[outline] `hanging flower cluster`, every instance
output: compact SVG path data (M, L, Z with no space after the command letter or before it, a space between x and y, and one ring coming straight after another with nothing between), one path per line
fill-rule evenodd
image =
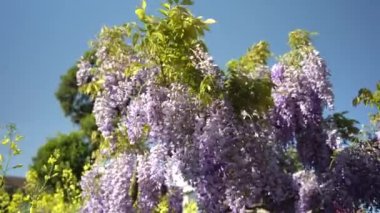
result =
M303 48L299 48L292 50L292 52L284 56L283 60L276 64L272 68L272 80L275 85L272 95L274 100L274 107L272 115L273 124L276 128L277 139L281 142L286 144L296 142L300 159L305 166L309 168L314 168L318 171L324 171L329 163L331 154L331 149L329 144L335 144L336 135L323 129L323 110L327 107L333 109L333 96L331 84L329 80L329 71L324 61L316 50L311 45ZM305 41L304 43L310 43Z

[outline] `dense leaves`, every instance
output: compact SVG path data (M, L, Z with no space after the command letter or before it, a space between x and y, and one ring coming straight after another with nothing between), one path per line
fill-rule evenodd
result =
M229 76L226 84L227 94L237 113L244 111L250 115L265 113L272 104L271 92L272 86L270 78L270 71L267 65L267 61L270 54L269 47L266 42L262 41L251 47L246 54L238 60L231 60L228 64L228 70Z

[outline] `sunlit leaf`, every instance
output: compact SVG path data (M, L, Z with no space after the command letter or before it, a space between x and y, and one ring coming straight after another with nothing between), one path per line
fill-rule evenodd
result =
M143 0L142 3L141 8L144 10L146 10L147 5L146 0Z
M10 141L10 139L9 138L5 138L2 140L2 144L5 145L9 143Z
M145 11L141 8L139 8L135 10L135 13L140 20L143 20L145 16Z

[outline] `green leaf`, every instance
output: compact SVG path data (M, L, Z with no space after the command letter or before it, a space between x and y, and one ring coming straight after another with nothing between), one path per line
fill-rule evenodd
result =
M48 170L47 166L44 164L42 168L43 173L44 172L47 172Z
M135 10L135 13L140 20L143 20L145 16L145 12L144 9L140 8L139 8Z
M146 0L143 0L142 3L141 7L142 7L143 10L146 10L147 5Z
M163 7L167 9L170 9L170 4L169 3L165 3L161 5L163 6Z
M216 20L212 19L207 19L203 22L206 24L212 24L216 23Z
M163 15L167 16L168 15L168 11L163 9L159 9L159 10Z
M153 35L159 39L160 41L164 41L164 37L162 33L158 32L154 32Z
M184 5L193 5L193 1L191 0L183 0L181 4Z
M23 167L23 165L22 164L18 164L12 167L14 169Z
M3 145L5 145L9 143L10 141L10 139L8 138L4 138L2 142Z
M23 139L23 136L19 135L16 135L15 141L18 142Z
M136 33L135 33L132 38L132 44L134 47L137 43L140 37L140 34Z
M53 168L54 171L57 172L60 170L60 166L58 165L54 165Z
M16 143L15 142L11 142L10 147L11 151L12 149L12 154L15 155L17 155L21 153L21 150L18 148Z
M51 155L48 160L48 164L50 165L54 165L54 163L58 160L52 156L54 155Z

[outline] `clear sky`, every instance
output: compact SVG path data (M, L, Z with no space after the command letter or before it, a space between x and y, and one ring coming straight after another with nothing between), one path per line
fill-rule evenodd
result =
M13 162L28 165L39 147L46 142L46 138L55 136L57 132L65 133L77 129L63 114L54 95L62 75L79 59L82 53L88 49L88 42L96 36L102 26L109 26L135 20L134 11L140 0L62 0L58 1L46 0L1 0L0 5L0 125L12 122L18 126L19 132L26 137L21 146L23 153L21 157L16 158ZM321 0L315 1L303 0L197 0L192 8L195 15L217 20L205 38L210 51L219 65L223 67L228 60L244 54L247 48L260 40L268 40L275 57L287 51L287 36L290 31L300 28L320 33L315 38L315 45L327 62L332 74L332 80L336 97L336 111L350 110L349 115L363 123L367 123L368 109L363 107L353 108L350 103L361 87L373 88L380 79L380 71L378 66L380 59L380 0ZM160 0L148 0L149 11L157 11ZM24 175L26 168L10 173L17 175ZM4 148L0 145L0 153L4 153Z

